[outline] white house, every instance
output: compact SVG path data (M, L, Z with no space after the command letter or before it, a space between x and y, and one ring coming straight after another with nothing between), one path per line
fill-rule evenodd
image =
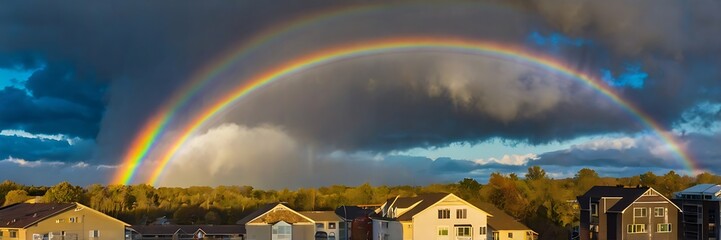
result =
M408 240L412 239L421 240L427 239L448 240L477 240L488 239L487 219L491 215L451 193L432 193L430 194L422 194L415 197L397 197L389 199L373 214L373 240Z
M315 221L297 212L281 203L266 204L236 223L245 225L246 233L246 239L251 240L311 240L315 239Z
M340 232L341 228L340 224L344 221L333 211L302 211L299 213L311 219L315 222L316 237L321 237L317 234L325 234L328 240L340 240L341 236Z

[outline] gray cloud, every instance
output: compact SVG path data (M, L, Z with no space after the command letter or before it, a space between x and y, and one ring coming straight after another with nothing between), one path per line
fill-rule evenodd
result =
M345 152L351 155L360 151L373 155L417 147L433 148L459 142L477 143L497 139L534 144L568 140L587 135L613 133L636 133L647 129L615 105L572 79L517 63L455 53L424 52L373 56L333 63L298 74L253 94L213 122L232 123L253 128L270 124L281 129L289 138L307 145L317 153ZM6 3L0 11L0 35L14 37L0 38L0 67L30 69L45 66L25 84L34 95L27 95L24 89L8 88L0 90L0 129L22 129L32 133L65 134L97 143L87 163L117 163L138 129L166 100L204 66L264 29L301 15L355 3L319 1L289 2L272 1L252 2L129 2L110 5L75 1L45 2L43 6L24 1ZM617 88L624 99L628 99L668 129L690 121L682 115L702 102L720 103L721 27L720 2L705 0L690 3L668 0L626 2L560 1L506 1L435 3L400 2L370 11L345 15L308 25L267 42L246 58L238 60L181 110L171 126L171 133L229 88L278 63L334 45L374 38L415 35L446 36L493 41L528 47L562 60L587 74L598 75L603 68L618 76L630 64L637 64L648 76L642 89ZM626 154L645 156L642 148L640 152L611 150L547 154L545 161L552 155L564 159L604 159L621 164ZM584 41L580 44L561 43L551 48L528 42L533 31L545 36L553 34ZM25 155L29 158L60 158L65 150L40 156ZM646 156L638 166L646 166L661 160ZM710 122L718 121L718 115L699 115ZM5 150L0 156L17 151Z

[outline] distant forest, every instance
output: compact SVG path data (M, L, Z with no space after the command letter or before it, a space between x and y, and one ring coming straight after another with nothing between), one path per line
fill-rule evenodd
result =
M287 202L289 206L297 210L332 210L342 205L375 204L383 203L386 199L397 196L412 196L420 193L435 192L451 192L472 203L489 202L504 210L540 234L541 239L552 239L567 236L574 222L578 220L578 211L569 201L582 194L594 185L650 186L666 196L696 184L707 183L721 184L721 176L705 173L695 176L681 176L672 171L660 176L650 172L636 176L621 178L601 177L592 169L584 168L577 172L573 178L557 179L550 178L542 168L533 165L525 175L492 173L487 183L482 184L473 179L467 178L451 184L434 184L426 186L372 186L368 184L357 186L332 185L328 187L273 190L263 190L245 186L194 187L185 188L155 187L147 185L108 185L94 184L84 188L63 182L51 187L22 185L11 181L0 183L0 203L7 205L35 198L41 202L71 202L76 201L132 224L148 224L163 216L175 224L232 224L263 204L275 202Z

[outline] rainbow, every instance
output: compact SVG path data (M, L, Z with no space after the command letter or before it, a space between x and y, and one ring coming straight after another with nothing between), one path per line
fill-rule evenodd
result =
M316 24L334 20L339 17L345 17L356 14L361 14L380 9L382 5L353 5L337 8L333 8L306 15L278 25L268 28L254 37L244 42L196 73L190 78L190 82L173 94L159 109L158 113L152 116L135 136L121 162L121 166L112 183L117 184L130 184L140 164L147 156L157 141L167 129L171 121L177 114L179 110L186 106L191 99L210 82L241 59L245 59L255 53L264 46L270 44L286 35Z
M366 56L398 52L433 51L454 52L505 58L521 63L529 64L565 75L578 80L592 89L605 96L654 132L670 147L671 151L681 159L689 170L694 171L697 167L693 159L671 133L665 130L661 125L631 102L625 100L609 86L605 82L572 68L553 58L503 44L445 37L404 37L365 41L327 49L292 60L255 76L244 82L224 95L210 106L192 119L185 127L180 130L180 136L176 138L170 143L169 147L162 152L156 166L147 182L155 185L168 164L173 158L175 154L193 134L215 115L227 109L239 100L251 93L280 79L319 66L337 61ZM117 174L125 176L133 176L135 170L124 168ZM141 139L153 141L155 136L141 135Z

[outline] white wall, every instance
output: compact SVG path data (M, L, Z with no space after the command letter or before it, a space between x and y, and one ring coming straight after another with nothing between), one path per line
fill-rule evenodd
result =
M413 239L437 239L438 231L438 226L448 226L449 230L449 240L455 239L455 230L454 225L471 225L471 233L474 240L479 240L486 239L489 232L485 235L480 235L480 227L487 227L487 213L484 212L470 205L464 203L454 196L450 196L445 200L437 204L414 216L413 221ZM450 209L450 219L438 219L438 209ZM457 219L456 213L456 209L467 209L467 219Z

